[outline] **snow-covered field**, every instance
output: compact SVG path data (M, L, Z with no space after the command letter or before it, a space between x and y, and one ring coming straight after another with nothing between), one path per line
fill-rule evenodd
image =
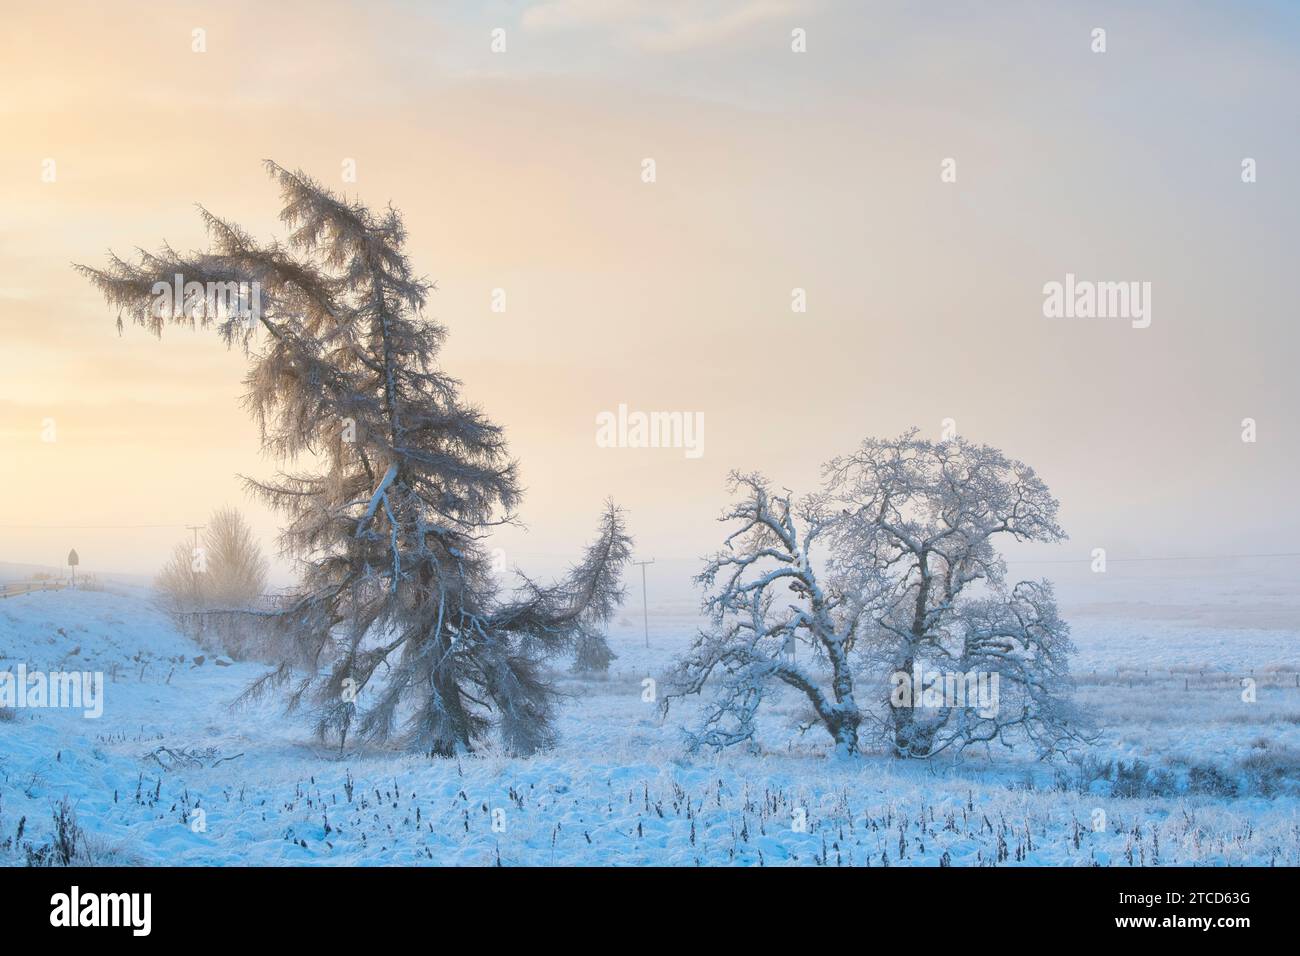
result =
M645 678L660 678L695 626L689 614L653 613L649 648L644 648L639 615L631 610L610 638L618 657L606 679L561 678L567 699L556 750L524 760L490 753L448 761L371 751L332 752L315 744L305 718L286 717L273 701L234 711L228 705L263 667L206 653L180 634L143 589L117 584L104 591L43 592L0 601L0 670L99 671L105 674L104 716L87 720L80 711L30 708L0 712L0 863L57 858L54 817L65 797L76 816L78 860L105 864L516 865L1011 865L1300 864L1300 682L1296 675L1300 631L1283 627L1233 628L1195 614L1189 622L1119 607L1082 609L1073 617L1080 699L1096 711L1102 736L1089 766L1046 765L1015 754L978 755L920 765L872 755L850 762L827 759L824 735L800 737L788 728L794 707L766 715L765 752L687 756L679 729L692 715L676 707L665 722L645 695ZM1240 680L1254 675L1257 701L1243 702Z

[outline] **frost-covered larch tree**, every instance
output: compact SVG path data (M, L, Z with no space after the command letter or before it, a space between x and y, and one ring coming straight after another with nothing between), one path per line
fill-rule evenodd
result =
M251 357L245 402L260 427L264 449L296 470L248 486L288 517L280 543L300 564L301 584L273 615L281 663L249 692L288 686L290 706L312 706L320 735L344 742L352 733L445 756L471 749L495 728L509 749L527 753L552 742L555 697L540 667L548 655L573 649L576 638L607 620L622 595L621 573L630 545L619 508L606 506L595 543L562 582L543 586L525 578L517 592L503 593L495 582L484 538L494 527L511 522L522 491L500 427L460 398L460 386L436 364L446 329L422 315L431 285L415 274L404 250L406 235L400 214L391 206L379 213L336 195L303 174L266 163L283 196L282 222L292 230L287 243L259 243L238 226L200 209L211 238L210 250L183 255L168 247L130 263L112 254L104 270L78 266L125 316L159 336L167 323L215 328L227 345L242 347ZM236 289L225 306L201 289ZM198 291L179 300L169 290L180 284Z
M1047 580L1009 583L1005 561L997 551L997 541L1058 542L1066 537L1057 522L1058 503L1032 468L991 447L960 438L936 443L918 438L914 429L892 440L867 439L855 453L834 460L825 468L826 490L840 516L834 527L833 578L838 586L855 589L869 608L873 626L865 628L860 648L866 669L885 678L881 698L885 743L900 757L921 757L996 741L1008 746L1026 738L1042 754L1057 752L1078 741L1084 721L1072 705L1068 658L1074 649ZM964 677L967 691L982 679L990 686L997 675L995 706L952 706L951 694Z

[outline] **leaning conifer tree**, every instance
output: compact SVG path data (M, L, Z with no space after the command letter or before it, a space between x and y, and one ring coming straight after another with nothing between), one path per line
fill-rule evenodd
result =
M619 508L607 504L595 543L563 581L545 586L527 579L515 593L501 593L484 540L494 527L513 522L522 491L500 427L459 397L460 385L436 365L446 328L422 316L430 284L415 275L403 249L406 235L400 214L390 206L382 214L340 197L303 174L266 162L283 195L282 222L292 230L288 243L259 243L238 226L199 208L213 242L209 251L182 255L168 247L130 263L112 254L105 269L77 266L125 316L159 336L167 323L215 328L229 347L241 347L251 358L245 402L260 427L264 449L286 463L309 461L311 466L247 485L288 517L280 545L301 567L301 583L273 614L280 664L249 690L250 695L286 686L290 708L312 706L321 736L343 743L352 734L445 756L472 749L495 728L510 751L527 753L552 742L555 696L541 669L546 656L572 649L580 636L610 617L622 596L621 574L631 546ZM187 290L179 302L167 292L174 283ZM212 289L238 290L222 301Z

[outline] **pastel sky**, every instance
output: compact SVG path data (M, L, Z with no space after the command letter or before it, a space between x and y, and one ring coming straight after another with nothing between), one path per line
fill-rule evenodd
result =
M89 568L152 574L188 525L224 503L244 507L269 549L278 519L245 498L237 475L274 473L237 401L245 360L207 334L115 332L113 310L69 267L166 241L183 250L204 245L196 201L265 237L279 234L277 195L259 165L268 156L378 206L391 201L406 214L412 260L439 286L429 311L451 329L443 359L470 398L506 426L527 490L520 530L500 542L523 567L552 569L578 552L606 495L626 506L641 553L683 570L718 543L727 471L759 469L795 491L812 488L822 462L868 435L893 435L912 425L937 438L944 421L1035 466L1058 496L1070 540L1044 556L1198 554L1291 551L1298 530L1296 230L1300 208L1300 15L1287 4L1114 3L835 3L806 0L566 0L485 4L313 3L26 4L6 10L0 59L0 560L56 564L76 545ZM1121 319L1045 319L1042 287L1065 277L1152 283L1152 326L1137 330ZM597 448L595 416L619 407L704 413L705 451ZM1258 442L1240 440L1245 417L1257 419ZM791 311L791 289L806 289L807 312ZM1242 183L1243 158L1256 159L1258 182ZM956 159L957 182L941 182L941 162ZM506 290L506 312L490 310L492 289ZM806 30L807 53L791 52L794 29ZM1106 29L1106 53L1091 51L1095 27ZM206 30L206 53L192 52L193 29ZM643 159L656 161L656 182L641 181ZM495 28L505 30L506 52L489 49ZM357 182L341 180L346 159L356 161Z

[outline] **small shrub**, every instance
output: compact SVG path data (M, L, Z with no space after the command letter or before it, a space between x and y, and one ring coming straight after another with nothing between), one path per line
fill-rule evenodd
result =
M68 867L77 857L79 843L82 837L82 832L78 826L75 810L65 796L56 807L53 814L54 832L54 849L58 862Z
M1288 748L1283 748L1252 753L1238 763L1238 767L1244 777L1245 791L1265 797L1271 797L1283 792L1300 788L1300 753Z
M1196 765L1189 770L1188 785L1189 791L1196 793L1219 797L1237 797L1239 790L1237 783L1217 767L1210 765Z
M611 662L618 657L612 650L603 634L584 628L578 635L575 658L572 668L573 672L581 674L607 673Z
M1081 793L1091 793L1094 784L1100 780L1109 783L1112 778L1114 769L1113 762L1109 760L1103 761L1089 754L1086 754L1076 761L1077 773L1076 789Z
M75 810L68 798L64 797L52 810L53 836L50 841L37 846L29 842L22 845L25 856L26 865L30 867L69 866L88 862L84 844L85 834L78 825ZM21 840L22 831L21 824L17 838Z
M1115 768L1112 789L1112 796L1133 798L1147 795L1147 782L1150 770L1149 766L1144 761L1136 759L1129 764L1119 761Z

